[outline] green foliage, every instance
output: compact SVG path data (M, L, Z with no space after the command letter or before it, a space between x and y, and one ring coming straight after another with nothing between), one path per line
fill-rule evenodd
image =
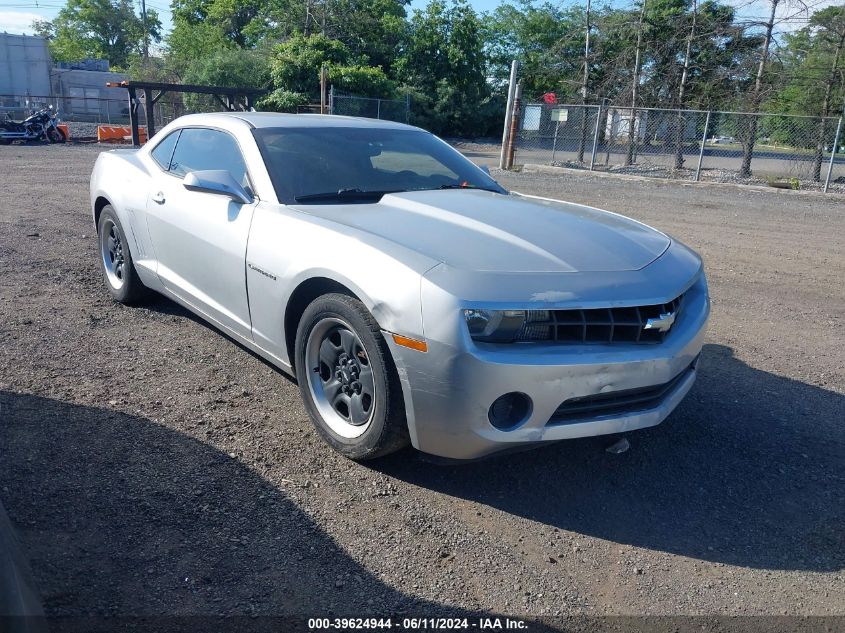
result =
M174 17L174 27L167 39L168 49L167 64L178 75L182 75L194 60L198 60L212 55L218 51L236 48L225 36L220 28L210 23L202 22L195 24Z
M46 37L49 41L50 51L55 61L75 61L86 58L108 59L114 68L120 69L128 67L133 55L140 55L145 37L143 21L135 14L132 0L69 0L52 22L40 21L34 24L36 34ZM147 9L147 38L152 42L159 42L161 38L161 24L155 9Z
M140 59L144 30L130 0L70 0L54 21L36 23L37 32L50 38L50 47L57 61L107 56L115 67L128 68L132 77L168 81L265 87L273 91L261 103L262 107L288 111L319 99L319 68L326 66L329 81L338 91L365 96L411 99L412 122L441 134L470 136L500 132L506 83L512 58L520 60L524 99L536 100L545 92L555 92L560 101L579 101L584 65L586 18L583 4L570 4L555 0L501 0L495 11L478 16L465 0L430 0L408 16L408 0L172 0L173 24L164 56ZM760 29L741 22L727 0L646 0L640 51L641 68L637 106L735 110L747 107L763 42ZM845 8L840 4L814 13L804 29L779 37L763 78L764 111L835 116L845 96ZM628 105L631 100L634 62L641 5L594 4L591 13L587 101ZM749 135L794 145L795 130L786 129L785 119L769 118L757 129L746 125L735 132L739 140ZM161 26L154 10L149 12L149 39L159 41ZM803 131L806 145L815 147L826 132L819 124L818 130ZM195 96L185 98L190 109L218 106ZM683 97L679 92L688 42L690 52Z
M782 83L780 89L774 92L764 105L764 109L771 112L825 116L838 112L845 98L845 6L832 6L814 13L807 26L793 34L785 36L785 45L777 70Z
M411 90L415 121L436 133L464 135L488 129L490 123L485 116L490 102L491 90L485 75L486 67L483 49L482 25L472 8L462 0L457 0L448 6L441 0L432 0L424 9L415 11L410 21L407 39L404 49L394 67L395 77Z
M577 76L582 67L581 63L584 47L584 12L578 7L562 8L558 5L547 3L536 6L529 0L522 0L517 4L501 3L494 12L484 17L483 21L486 44L491 73L500 85L507 83L512 59L520 60L523 94L531 100L546 92L553 91L561 98L574 98L578 82L566 81Z
M336 88L344 92L362 96L381 97L391 97L395 91L395 83L388 78L380 67L376 67L360 65L347 66L341 65L329 65L327 69L329 82Z
M325 64L327 68L329 81L339 90L365 96L388 96L394 91L394 84L388 78L380 67L368 66L366 57L355 54L343 43L320 34L309 36L298 34L276 47L271 64L271 75L275 86L284 90L307 95L316 100L319 96L319 84L320 70Z
M307 37L318 33L328 39L342 41L353 57L366 59L370 65L389 70L403 41L405 30L405 10L408 0L333 0L329 2L320 2L305 0L264 0L256 18L245 31L256 40L284 40L297 34Z
M218 47L222 41L235 46L242 47L253 43L248 35L248 29L257 18L264 3L260 0L175 0L172 4L173 12L174 34L178 29L177 46L191 43L186 41L192 27L204 25L201 35L214 34L214 47Z
M292 113L296 113L298 106L304 105L308 103L308 98L304 94L281 89L277 89L261 99L256 106L261 110Z
M167 62L167 59L163 57L150 57L145 60L142 56L134 55L130 60L126 71L130 78L134 80L145 81L169 83L178 83L182 78L176 74Z
M319 95L319 74L321 66L330 64L341 66L350 62L351 53L347 46L341 42L319 34L308 37L298 34L276 47L271 64L271 75L275 86L295 92Z
M206 57L199 58L189 65L183 76L184 82L190 84L232 87L267 88L270 80L267 54L262 51L239 49L221 49ZM185 104L189 109L197 111L215 106L208 95L186 94L184 98Z

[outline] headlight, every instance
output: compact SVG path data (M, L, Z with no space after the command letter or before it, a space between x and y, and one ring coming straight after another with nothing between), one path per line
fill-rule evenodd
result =
M488 342L512 342L525 324L525 311L519 310L502 310L465 309L464 315L471 336L474 340Z
M465 309L463 313L471 336L475 341L504 343L538 341L550 340L554 338L552 330L554 326L548 310L503 310Z

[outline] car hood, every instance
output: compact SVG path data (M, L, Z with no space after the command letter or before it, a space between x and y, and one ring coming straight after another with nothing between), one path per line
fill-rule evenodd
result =
M514 194L504 195L478 190L446 190L407 192L385 195L377 204L301 205L297 207L301 211L382 237L458 269L497 272L601 272L639 270L658 258L672 243L667 236L638 222L616 214L584 206Z

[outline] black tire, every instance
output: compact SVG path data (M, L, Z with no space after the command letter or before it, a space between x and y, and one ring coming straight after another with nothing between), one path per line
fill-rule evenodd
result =
M295 364L298 383L306 408L316 429L330 446L348 458L361 461L377 458L400 450L410 443L399 376L388 347L377 323L365 306L358 300L347 295L334 293L319 297L306 308L297 328L295 347ZM316 401L315 385L326 385L320 373L320 367L309 367L309 345L318 344L318 336L311 335L327 327L351 331L363 347L356 359L371 369L371 378L374 389L370 417L362 434L356 437L345 437L334 430L325 417ZM328 400L323 398L322 410L326 411ZM333 418L336 427L341 423Z
M64 131L58 128L48 128L46 133L47 139L50 143L65 143L67 139L66 138Z
M98 222L98 255L105 285L115 301L125 304L138 304L148 297L149 291L143 284L137 274L125 233L115 212L111 205L107 205L102 208ZM114 264L115 260L114 253L109 252L108 240L111 235L116 235L122 261L119 273L115 272Z

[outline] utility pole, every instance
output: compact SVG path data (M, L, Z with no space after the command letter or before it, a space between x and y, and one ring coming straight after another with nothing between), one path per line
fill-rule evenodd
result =
M149 55L149 34L147 24L146 0L141 0L141 12L143 32L143 58L146 65Z
M644 17L646 9L647 0L642 0L641 9L638 24L637 36L635 54L635 64L632 85L632 102L628 127L628 144L625 165L630 166L633 162L635 136L636 118L636 109L640 79L640 64L642 40Z
M325 64L322 64L320 72L320 114L327 114L327 68Z
M590 34L591 26L590 22L591 4L591 0L587 0L585 20L586 21L584 65L584 69L581 88L581 102L583 106L582 111L581 131L578 149L578 154L577 161L582 163L584 157L587 129L587 114L588 110L586 106L588 90L590 50Z
M516 149L516 143L519 130L522 86L519 82L516 87L513 103L513 112L511 118L511 129L508 139L507 158L506 169L513 169L514 157Z
M499 166L500 169L506 169L508 154L508 148L511 129L511 118L514 110L513 106L515 98L519 64L517 60L513 60L510 72L508 94L505 115Z

